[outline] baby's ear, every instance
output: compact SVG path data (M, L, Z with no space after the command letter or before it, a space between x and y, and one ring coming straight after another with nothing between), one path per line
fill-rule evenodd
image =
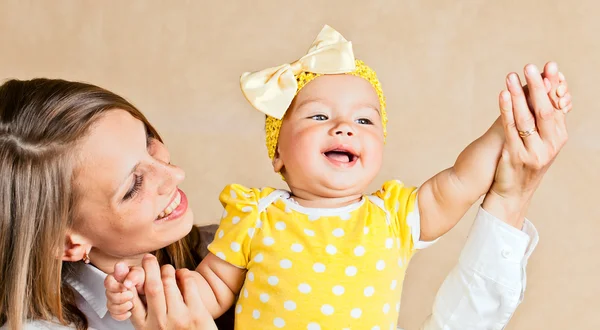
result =
M284 166L283 161L280 157L280 154L278 148L277 149L273 158L272 163L273 166L274 172L279 173L281 172Z

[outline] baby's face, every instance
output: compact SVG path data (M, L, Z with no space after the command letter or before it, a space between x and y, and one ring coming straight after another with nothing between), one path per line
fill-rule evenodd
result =
M274 161L275 171L282 170L288 184L292 190L299 189L319 197L333 198L346 197L355 194L362 194L381 168L384 140L378 95L370 83L362 78L350 75L325 75L317 78L309 83L299 92L287 113L283 121L279 136L277 154Z

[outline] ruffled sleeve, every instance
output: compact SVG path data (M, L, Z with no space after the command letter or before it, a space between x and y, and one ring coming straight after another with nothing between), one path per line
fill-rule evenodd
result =
M259 224L258 200L259 194L258 189L248 188L237 184L233 184L224 188L219 198L224 208L223 214L213 242L208 247L209 251L222 259L235 266L245 269L250 259L250 253L251 243Z

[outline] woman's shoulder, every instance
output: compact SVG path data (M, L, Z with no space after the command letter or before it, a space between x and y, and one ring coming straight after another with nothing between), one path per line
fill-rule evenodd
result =
M63 325L53 322L42 320L35 320L33 321L27 321L24 325L23 330L65 330L69 329L71 330L76 328L68 326ZM0 327L0 330L8 330L7 325L3 325L5 326Z

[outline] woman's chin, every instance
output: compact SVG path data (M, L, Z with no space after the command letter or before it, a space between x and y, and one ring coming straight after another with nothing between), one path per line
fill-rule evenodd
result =
M159 224L157 232L164 246L158 247L157 249L167 246L175 242L180 240L186 236L190 233L193 227L194 223L194 217L192 209L188 207L188 209L184 215L175 221L169 221Z

